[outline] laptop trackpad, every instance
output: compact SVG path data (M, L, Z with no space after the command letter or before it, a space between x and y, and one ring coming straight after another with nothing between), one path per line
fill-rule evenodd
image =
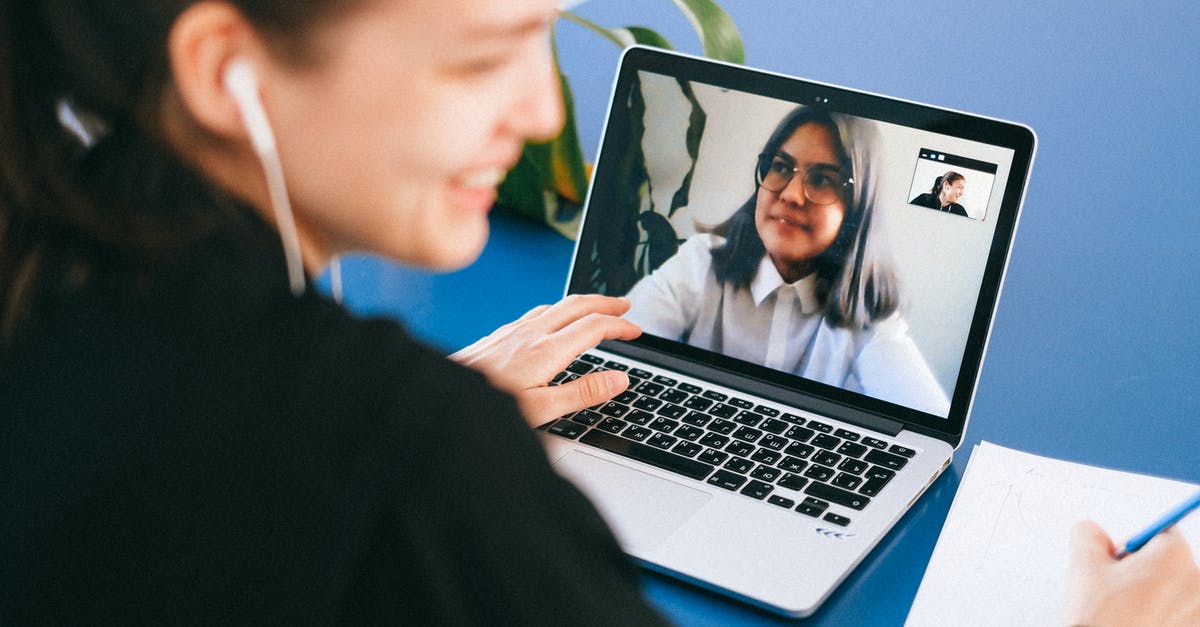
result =
M559 473L571 481L589 498L612 528L625 551L650 549L661 543L712 498L710 494L578 451L572 451L553 464Z

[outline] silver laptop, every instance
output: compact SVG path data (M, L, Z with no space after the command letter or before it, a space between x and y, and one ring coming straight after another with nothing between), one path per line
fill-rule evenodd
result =
M967 423L1035 149L1035 134L1021 125L654 49L630 48L621 61L566 291L629 296L629 316L647 331L634 342L608 342L579 358L557 382L604 368L629 372L631 389L614 400L542 426L553 465L592 499L628 554L647 567L790 617L812 614L949 464Z

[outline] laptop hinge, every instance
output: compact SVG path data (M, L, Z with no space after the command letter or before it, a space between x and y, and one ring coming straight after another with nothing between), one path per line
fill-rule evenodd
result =
M691 376L782 404L795 407L896 437L905 427L903 423L838 403L785 389L777 385L755 379L710 365L677 357L628 342L605 341L600 344L600 349L641 361L670 370L687 373Z

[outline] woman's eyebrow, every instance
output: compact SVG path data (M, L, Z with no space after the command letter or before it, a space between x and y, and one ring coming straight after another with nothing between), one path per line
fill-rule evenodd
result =
M501 23L497 23L493 21L481 21L469 26L466 36L472 39L520 39L538 32L548 27L550 20L544 16L535 16L522 19L514 19Z

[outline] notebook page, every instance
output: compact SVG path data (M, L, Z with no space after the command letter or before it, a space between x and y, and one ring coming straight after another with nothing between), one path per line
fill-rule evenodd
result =
M911 627L930 625L1012 625L1055 624L1061 620L1061 605L1065 583L1070 529L1075 521L1089 517L1099 523L1119 545L1180 502L1195 493L1197 485L1052 459L981 442L973 452L905 624ZM1191 516L1177 525L1200 556L1200 516Z

